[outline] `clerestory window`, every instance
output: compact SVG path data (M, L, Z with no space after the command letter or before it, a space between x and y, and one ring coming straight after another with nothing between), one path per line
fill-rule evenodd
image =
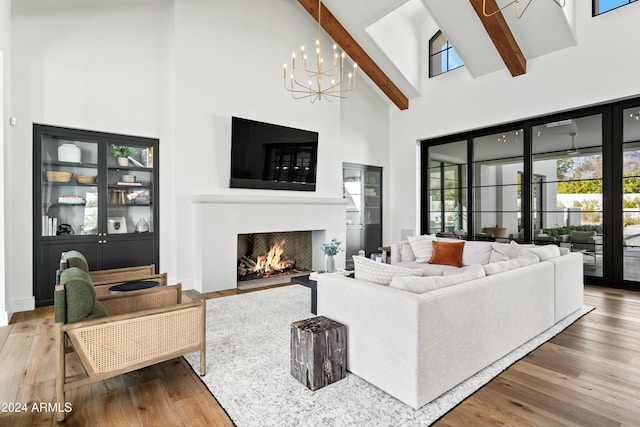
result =
M439 31L429 40L429 77L433 77L455 69L464 65L462 61L453 47L441 31Z
M636 2L638 0L593 0L593 17L601 14L626 5Z

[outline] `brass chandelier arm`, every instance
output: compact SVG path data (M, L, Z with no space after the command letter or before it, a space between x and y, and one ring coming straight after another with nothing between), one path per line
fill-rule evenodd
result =
M337 82L333 81L326 89L323 89L320 81L317 81L317 85L318 89L314 89L311 82L307 85L300 83L293 74L289 76L289 84L287 84L287 76L285 71L283 82L285 89L290 92L295 99L300 99L312 97L317 97L317 99L322 99L322 97L326 97L330 102L332 98L347 98L352 90L355 88L355 78L354 80L350 74L351 79L349 89L345 90L341 90L344 78ZM295 94L305 94L302 96L295 96ZM311 103L315 102L316 98L314 98Z
M286 63L283 72L285 89L291 93L294 99L311 98L312 103L325 97L330 101L334 98L347 98L355 86L357 64L353 63L353 72L349 72L345 78L345 55L334 43L331 58L328 63L332 62L326 70L324 66L324 59L322 55L322 43L321 38L322 34L321 19L321 0L318 0L318 36L315 47L316 67L308 67L308 57L303 45L300 50L302 72L309 80L309 85L301 84L296 77L296 54L292 54L291 70L288 76ZM325 78L331 82L323 84Z
M490 13L487 13L486 6L487 0L483 0L483 15L486 17L490 17L496 14L501 12L501 11L515 3L516 7L516 18L520 19L526 11L531 4L533 0L529 0L525 7L524 7L520 13L520 2L523 0L514 0L502 7ZM566 0L552 0L556 5L562 8L564 8L566 4Z

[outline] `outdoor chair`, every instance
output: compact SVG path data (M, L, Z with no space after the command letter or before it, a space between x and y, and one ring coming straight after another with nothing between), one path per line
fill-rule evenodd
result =
M194 352L200 352L200 375L206 375L205 345L206 308L204 298L188 303L182 303L182 293L180 284L96 297L92 276L79 267L69 267L58 272L60 282L55 286L54 301L56 348L56 400L58 411L56 415L58 423L65 420L65 393L71 389L93 383ZM67 376L66 353L76 353L84 371L81 375Z
M593 256L596 263L598 255L602 254L602 236L597 235L596 231L574 231L576 230L570 232L569 239L571 246L571 251L582 252L586 255Z

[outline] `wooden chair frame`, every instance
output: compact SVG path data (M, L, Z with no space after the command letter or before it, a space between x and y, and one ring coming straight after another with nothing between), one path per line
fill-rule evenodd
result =
M200 351L200 376L206 375L206 305L203 297L193 302L183 304L181 284L97 297L110 313L107 317L67 324L57 319L55 328L56 342L56 401L61 411L56 414L57 422L64 422L65 394L68 390L97 382L193 352ZM67 378L66 371L66 353L76 353L86 374ZM65 292L64 285L55 286L55 292Z
M97 296L108 295L110 287L120 284L133 281L155 281L160 282L160 286L168 286L167 273L155 274L155 264L150 265L130 267L104 270L90 271L89 275L93 278L95 291Z

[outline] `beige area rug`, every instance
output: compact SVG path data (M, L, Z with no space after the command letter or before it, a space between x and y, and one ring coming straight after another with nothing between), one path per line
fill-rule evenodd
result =
M309 390L290 375L290 323L310 317L310 289L295 285L215 299L207 300L207 375L201 378L238 427L271 426L429 426L511 365L559 333L594 308L585 306L551 328L419 410L415 410L351 373L344 379L314 392ZM184 357L198 373L199 359L198 352Z

